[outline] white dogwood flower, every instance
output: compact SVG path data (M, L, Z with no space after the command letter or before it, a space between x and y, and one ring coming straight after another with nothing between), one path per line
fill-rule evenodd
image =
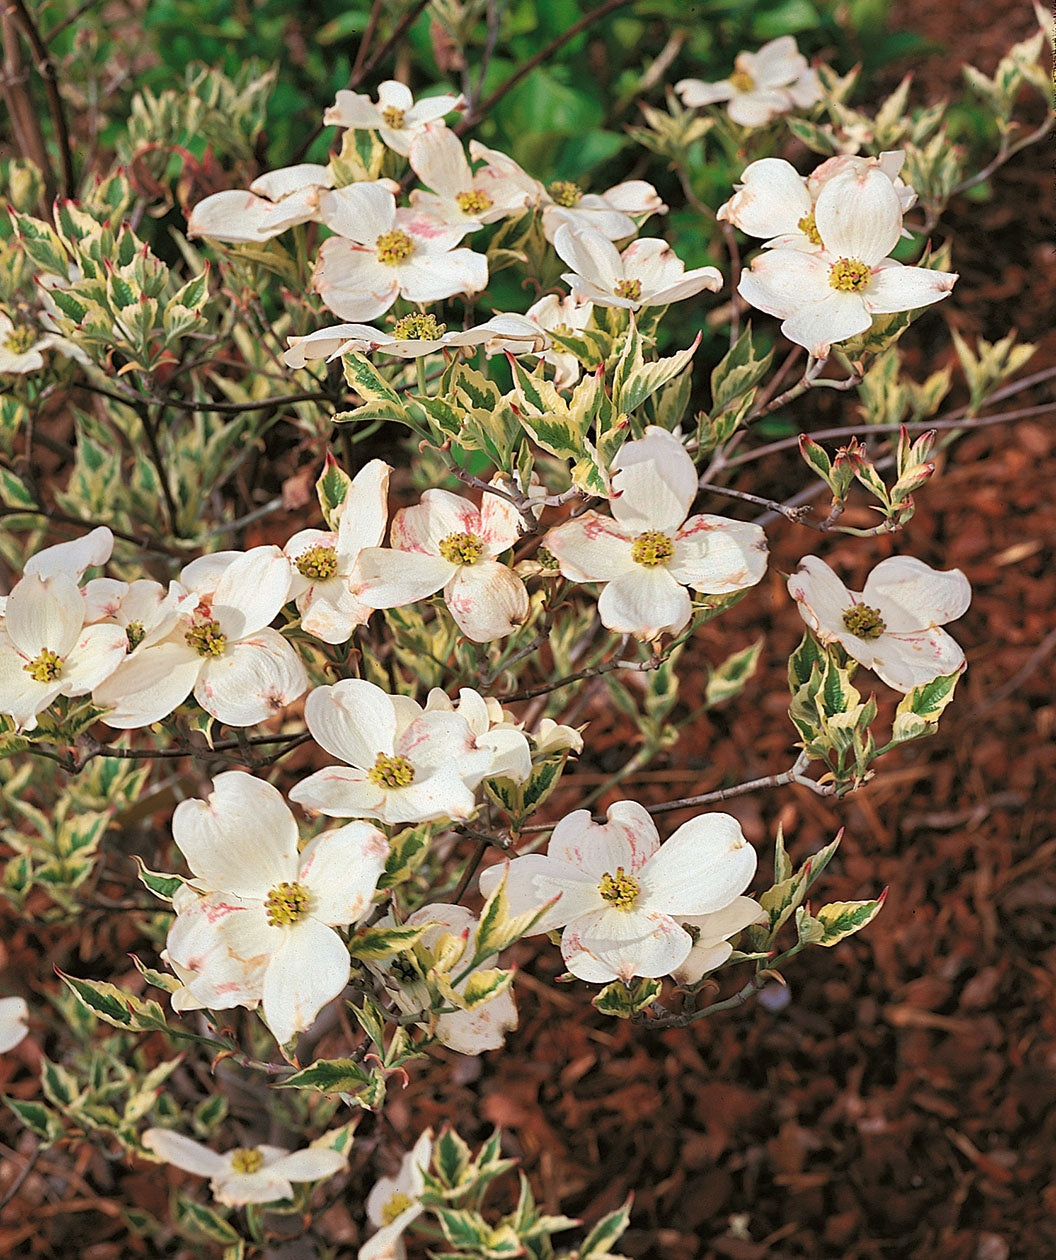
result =
M248 726L266 720L302 694L309 684L304 666L293 647L270 624L288 599L294 570L277 546L259 546L247 552L216 553L192 562L181 571L180 584L191 597L182 599L175 627L158 642L144 643L92 695L97 704L112 709L102 720L118 730L147 726L169 714L193 692L198 703L216 719L232 726Z
M79 538L50 546L37 553L25 562L24 576L35 575L44 579L63 573L79 582L88 568L104 565L110 558L114 543L114 536L108 527L99 526Z
M202 907L217 937L234 959L248 966L264 964L261 998L264 1018L279 1044L285 1044L311 1026L322 1007L342 991L350 974L349 950L334 928L355 925L370 912L375 888L388 856L389 844L377 827L360 820L317 836L299 853L297 823L278 790L265 781L238 770L217 775L208 800L186 799L177 806L172 825L174 838L194 876L191 884L206 896Z
M485 146L476 140L471 140L469 146L471 160L480 163L475 176L481 181L481 187L488 192L492 185L496 186L497 194L492 194L496 200L501 196L512 195L507 190L512 187L525 196L527 208L539 207L548 200L544 186L527 173L516 161L503 152Z
M474 294L485 288L489 276L486 256L465 248L455 248L467 230L467 225L452 226L420 211L397 208L393 194L381 185L365 183L341 188L344 216L329 223L340 234L327 239L320 249L313 276L313 287L327 307L345 321L366 321L385 313L400 295L411 303L430 303L461 293Z
M85 602L73 576L60 570L45 578L30 572L17 583L6 600L0 632L0 713L11 716L18 732L33 730L37 724L37 716L59 696L77 697L86 695L116 671L126 655L127 641L124 629L115 625L85 625Z
M562 819L553 831L545 854L518 856L507 867L507 889L511 914L521 914L558 898L532 928L533 935L562 928L562 955L572 975L591 983L668 975L685 962L693 946L692 936L680 925L688 916L711 914L726 908L747 886L755 872L756 856L733 816L720 813L701 815L685 823L663 844L646 809L636 802L620 801L609 807L605 824L594 823L588 810L578 810ZM489 896L503 876L502 865L488 868L479 879L482 893Z
M916 192L901 180L899 173L905 161L905 152L890 151L873 158L838 156L827 160L806 177L802 176L783 158L763 158L746 167L734 194L717 212L717 219L731 223L747 234L764 239L764 248L780 247L813 250L823 247L815 218L815 204L822 190L830 180L848 171L878 170L889 178L898 196L901 212L905 213L916 201Z
M378 1230L358 1251L358 1260L403 1260L405 1251L400 1237L406 1229L423 1211L420 1200L425 1187L422 1171L428 1169L432 1152L432 1129L427 1129L420 1136L411 1151L404 1155L397 1173L394 1177L382 1177L375 1183L366 1200L367 1220Z
M734 951L729 939L750 925L768 921L768 916L758 903L750 898L739 896L721 909L709 914L689 916L680 921L693 938L693 947L684 962L671 973L676 982L683 985L697 984L704 975L725 963Z
M961 570L937 571L912 556L892 556L876 565L861 592L850 591L823 560L807 555L789 579L788 588L806 624L824 644L838 642L851 657L872 670L888 685L904 693L964 667L964 651L940 626L961 617L970 605L971 587Z
M447 114L460 111L466 106L462 96L441 95L415 100L410 90L400 82L389 80L379 84L377 102L372 101L367 95L345 90L338 91L335 103L324 112L324 125L352 129L375 129L386 146L405 157L409 154L411 143L429 124L437 125Z
M430 313L411 313L397 320L389 333L366 324L348 323L326 327L304 337L291 337L283 359L289 367L302 368L308 362L323 359L330 361L350 353L383 353L406 359L418 358L439 350L450 350L494 344L497 338L516 353L538 352L549 345L549 339L542 328L526 316L514 313L500 313L471 328L450 331Z
M269 1145L236 1148L221 1154L202 1144L170 1129L148 1128L142 1135L143 1146L163 1161L189 1173L210 1178L210 1188L216 1202L229 1206L274 1202L293 1198L293 1183L318 1181L331 1177L347 1165L347 1156L331 1148L312 1146L293 1152Z
M318 771L295 786L289 797L307 810L335 817L377 818L387 823L418 822L447 817L464 820L474 811L474 790L489 771L494 757L491 749L477 750L474 732L458 713L426 712L409 697L388 694L366 680L348 679L312 690L305 703L305 720L317 744L346 764Z
M520 516L513 504L495 494L485 493L479 510L472 502L443 489L427 489L418 505L397 511L392 523L389 548L363 551L359 561L366 584L363 599L377 608L398 607L417 602L442 589L449 611L463 633L475 642L486 642L506 636L526 620L529 610L528 594L521 579L495 557L512 547L520 535Z
M29 1010L25 999L16 996L12 997L0 998L0 1053L6 1053L16 1047L28 1034L28 1023Z
M716 82L688 79L681 80L674 87L686 107L696 108L724 101L731 121L747 127L758 127L791 110L809 108L822 99L821 87L815 71L809 67L805 57L799 52L794 37L787 35L770 41L754 53L743 51L736 56L734 73L727 79Z
M430 125L416 135L410 143L409 159L412 169L429 191L415 189L410 194L411 205L446 223L474 228L522 213L531 199L529 192L515 181L498 179L486 174L474 174L459 140L452 131L443 126Z
M815 251L776 247L759 255L741 277L737 292L752 305L782 319L781 331L792 341L807 348L814 357L825 357L833 344L863 332L871 326L874 315L917 309L947 297L957 279L957 274L899 264L888 256L899 240L902 221L899 197L888 176L874 166L844 171L825 183L814 206L815 228L822 245Z
M694 296L704 290L718 291L723 283L721 274L714 266L687 270L666 242L658 238L637 239L620 254L611 240L592 230L562 224L555 233L554 246L558 254L574 270L562 276L578 299L590 301L597 305L637 310L646 306L662 306Z
M180 987L169 996L172 1009L179 1013L200 1009L219 1010L241 1007L254 1010L259 1006L263 993L263 981L268 961L267 955L261 955L247 962L235 956L216 927L217 918L213 899L186 883L182 883L172 897L172 908L175 913L161 957L180 981Z
M465 719L473 733L476 749L490 751L493 760L484 778L507 778L516 783L522 783L530 776L532 767L532 752L527 738L512 716L501 708L501 704L493 698L485 698L471 688L461 688L457 705L440 688L434 688L427 695L425 712L453 712Z
M480 920L462 905L435 903L420 908L405 919L405 925L413 927L432 924L415 948L413 963L406 953L371 965L385 979L394 1001L404 1013L413 1014L429 1009L430 996L422 977L435 963L434 952L446 936L462 937L467 943L468 955L472 958L472 942ZM508 987L471 1010L458 1010L436 1017L435 1033L441 1044L459 1053L473 1056L503 1047L506 1034L517 1028L518 1016L512 990ZM471 971L453 987L461 995L474 974L496 964L492 959ZM392 917L387 916L376 925L380 928L395 926ZM459 974L463 965L462 961L454 966Z
M337 531L301 530L289 540L283 551L295 571L289 596L295 600L304 630L327 643L338 644L347 642L356 627L365 624L373 610L360 599L361 580L356 563L363 548L379 546L383 540L388 516L387 495L391 466L376 458L361 469L348 487L340 508Z
M596 231L611 241L621 240L634 234L651 215L667 213L668 208L659 196L654 186L643 180L624 181L600 194L585 193L575 182L564 180L551 183L541 201L543 230L546 239L553 243L559 228L565 223L572 228Z
M182 606L195 598L177 582L172 582L168 589L151 579L138 579L130 583L107 578L97 578L88 582L83 589L86 624L110 623L122 627L126 632L127 649L130 653L142 645L149 646L165 637L176 624Z
M84 353L73 343L53 332L46 331L27 323L15 323L7 313L0 309L0 375L24 375L41 370L44 365L44 351L57 350L66 356L85 362Z
M548 531L543 543L558 562L563 575L576 581L605 583L598 602L598 613L605 627L649 641L664 633L677 634L688 622L693 609L687 587L706 594L728 594L759 583L765 571L767 554L765 534L758 525L702 514L686 518L698 490L695 465L677 437L658 426L648 426L645 437L625 443L613 463L611 518L590 510Z

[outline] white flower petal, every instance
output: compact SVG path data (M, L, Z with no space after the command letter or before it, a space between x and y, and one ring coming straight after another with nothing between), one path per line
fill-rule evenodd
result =
M242 190L225 190L207 197L196 205L188 218L186 231L189 238L201 237L232 244L251 242L258 243L267 240L292 226L289 213L280 214L279 207L270 200ZM311 209L305 206L301 223L311 217Z
M293 647L275 630L264 628L251 637L230 645L222 658L207 658L194 688L195 699L218 720L232 726L249 726L269 719L295 700L307 689L308 680L304 665Z
M787 249L774 249L756 257L749 268L743 270L737 292L754 307L783 319L787 318L807 305L817 303L834 292L829 284L830 269L833 260L822 255Z
M672 532L683 523L698 491L697 473L692 459L675 435L657 426L648 426L645 438L628 442L621 447L612 465L612 494L610 505L613 515L622 528L632 533L648 531Z
M290 1182L318 1181L331 1177L347 1165L347 1155L341 1153L336 1150L317 1146L310 1146L284 1155L268 1166L269 1173L280 1175Z
M735 92L728 79L712 83L690 78L681 80L675 84L675 91L682 99L683 104L688 108L699 108L730 99Z
M507 879L506 890L512 916L537 910L556 897L557 901L543 913L531 930L531 935L538 935L561 927L580 916L595 912L602 905L597 886L600 875L592 876L575 866L544 854L528 854L514 859L508 865L501 863L484 870L480 877L479 886L483 897L490 897L506 872Z
M629 801L617 801L607 809L606 822L602 824L594 823L588 810L578 810L563 818L554 829L548 845L548 857L576 867L595 880L621 866L630 874L641 870L661 846L654 820L640 803Z
M440 1016L437 1022L437 1037L441 1044L461 1054L473 1056L502 1047L507 1033L517 1028L518 1016L512 991L508 989L471 1011L460 1011Z
M302 163L267 172L254 180L250 187L251 191L272 201L277 202L297 192L313 187L332 188L334 179L328 166L314 163Z
M273 956L265 974L262 1005L266 1022L279 1044L284 1045L311 1026L323 1006L340 994L349 978L351 966L347 948L335 931L310 917L299 921L287 931L285 942Z
M277 545L254 547L233 561L224 571L213 594L212 613L229 639L249 637L270 624L288 599L292 576L291 564Z
M239 770L217 774L208 800L188 799L177 804L172 823L173 837L202 888L249 898L265 898L270 888L279 883L296 881L299 872L297 825L280 792L268 782Z
M642 886L641 905L651 911L679 916L711 913L721 909L744 891L755 873L757 859L755 850L746 840L737 820L726 813L703 814L683 824L660 848L638 876Z
M190 1173L202 1176L215 1176L227 1167L225 1156L221 1155L202 1144L169 1129L149 1128L142 1135L143 1146L165 1162Z
M401 549L368 548L361 552L358 560L359 582L358 596L369 608L386 608L403 606L417 602L436 592L451 578L456 566L437 555Z
M62 694L72 697L83 696L112 675L126 658L128 641L125 630L118 625L100 624L85 627L62 667L60 678Z
M336 830L323 833L310 842L302 853L299 881L311 891L311 915L325 924L343 926L359 922L369 910L378 879L384 870L389 850L388 842L380 829L358 820Z
M318 255L311 285L327 307L343 320L353 322L367 322L381 315L390 308L398 295L400 286L394 269L380 262L373 248L365 248L336 235L323 242Z
M340 766L333 766L317 772L297 784L289 793L289 798L307 810L333 817L358 818L380 817L386 797L386 789L376 786L367 779L365 772Z
M603 968L607 971L606 980L618 978L628 981L636 976L657 977L668 974L685 960L693 944L690 935L667 915L658 913L630 912L607 908L595 915L577 920L566 929L562 939L562 954L571 973L590 982L598 982Z
M577 275L607 293L612 293L618 281L624 274L623 264L617 250L610 240L589 228L575 228L563 223L555 232L554 248L563 261L573 268Z
M323 748L337 758L363 770L370 770L379 752L392 753L397 730L396 717L391 698L376 685L361 679L345 679L333 685L314 688L305 702L305 719L313 738Z
M543 539L543 543L559 562L562 574L577 581L607 581L633 573L640 568L631 557L632 538L626 535L614 521L591 510L551 529Z
M599 597L598 612L603 624L617 633L629 633L645 642L665 633L678 634L689 621L692 611L691 600L685 588L663 567L650 568L639 564L638 571L619 578L607 584Z
M888 685L901 692L906 692L932 681L937 677L954 673L964 665L965 653L946 631L936 627L914 633L900 634L883 634L877 641L868 644L869 659L853 650L848 642L844 641L849 651L870 668Z
M529 611L529 598L523 582L511 569L497 561L484 559L475 564L460 567L444 588L444 597L453 618L464 634L474 642L483 643L506 637L526 621Z
M14 586L6 602L4 624L10 639L21 653L30 660L37 658L45 649L61 657L66 657L77 643L84 621L85 610L82 596L73 577L63 570L48 578L43 578L34 574L23 578Z
M733 224L747 234L764 240L797 231L799 221L812 212L812 201L804 180L789 162L776 158L766 158L751 163L743 172L736 193L718 210L717 219Z
M80 538L46 548L25 562L24 576L35 575L42 578L48 578L60 573L65 573L79 581L87 568L106 564L112 553L114 538L110 528L99 526Z
M361 549L380 546L383 541L387 519L387 498L391 466L379 459L373 459L359 470L348 489L341 512L337 538L337 553L343 564L353 564Z
M862 295L869 310L874 313L888 313L919 309L948 297L957 279L958 274L917 267L903 266L891 260L887 260L874 271L870 282Z
M694 515L675 536L673 558L667 570L675 580L707 594L725 594L757 584L765 573L767 558L766 535L760 526L711 515Z
M0 998L0 1054L7 1053L20 1043L28 1033L27 1023L29 1011L25 998L13 997Z
M865 605L880 609L887 632L898 634L915 632L961 618L969 606L972 594L969 582L961 570L937 571L917 558L909 556L892 556L879 563L871 572L860 597Z
M872 267L888 256L898 242L902 224L901 205L890 179L874 166L847 169L825 183L815 205L815 222L826 251L835 257L859 260Z
M212 1179L210 1186L214 1199L225 1206L241 1206L247 1204L278 1202L293 1197L293 1188L287 1179L266 1169L250 1174L227 1171Z
M815 556L806 556L801 559L796 569L788 579L788 588L791 595L797 602L800 613L806 623L825 642L829 642L838 634L843 632L843 614L854 605L855 601L851 593L827 563Z
M131 654L93 692L93 702L102 707L110 707L112 711L100 720L114 729L132 729L152 724L174 711L191 693L202 669L203 659L181 639L162 642Z
M871 326L872 318L861 294L831 291L823 300L806 305L786 318L781 325L781 331L789 340L806 348L815 358L824 358L829 352L832 345L863 332Z

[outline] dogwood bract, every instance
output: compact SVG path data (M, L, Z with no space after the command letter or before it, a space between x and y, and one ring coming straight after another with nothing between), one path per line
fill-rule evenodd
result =
M405 1250L400 1237L406 1229L422 1212L420 1198L425 1188L422 1172L428 1169L432 1151L432 1129L427 1129L417 1140L412 1150L404 1155L396 1176L379 1178L368 1195L366 1203L367 1219L378 1230L358 1251L358 1260L403 1260Z
M172 712L192 691L199 704L215 718L232 726L248 726L269 718L303 693L309 684L303 663L293 648L270 624L289 597L293 570L278 546L260 546L245 552L216 553L192 562L181 571L180 581L186 592L199 597L181 601L175 628L158 642L144 641L92 695L97 704L112 709L102 720L118 730L147 726Z
M723 102L731 119L742 126L753 127L763 126L774 118L795 108L809 108L822 98L821 88L816 73L810 68L792 36L782 36L767 43L754 53L743 51L736 56L734 73L727 79L712 83L690 78L676 83L675 89L687 107L692 108Z
M875 566L860 593L850 591L823 560L807 555L788 580L788 588L806 623L823 643L839 643L850 656L874 672L891 687L904 693L960 669L965 663L964 651L940 626L963 615L969 606L972 589L961 570L938 571L912 556L892 556Z
M192 1174L210 1178L210 1189L216 1201L227 1206L275 1202L293 1197L293 1183L319 1181L330 1177L346 1166L347 1156L329 1148L311 1146L294 1152L268 1145L235 1148L222 1154L171 1129L149 1128L142 1135L143 1146L163 1161Z
M366 680L348 679L312 690L305 703L305 720L316 743L347 764L318 771L294 787L289 797L310 811L337 817L377 818L387 823L418 822L445 817L465 819L474 811L474 790L489 771L495 754L489 749L477 749L474 733L465 719L455 712L427 712L409 697L388 694Z
M245 964L266 959L262 988L263 1017L281 1045L312 1025L320 1009L342 991L351 972L348 948L334 929L358 923L370 910L377 881L384 868L390 846L381 831L361 820L317 836L298 854L298 830L293 816L278 790L264 780L234 770L216 776L208 801L189 799L177 805L172 824L174 838L193 874L193 886L206 895L204 906L214 931L232 956Z
M359 593L362 585L357 567L360 552L367 547L377 547L383 540L388 516L387 495L391 466L376 458L362 468L347 488L346 496L339 509L339 520L336 532L310 529L299 531L286 544L284 551L294 570L290 594L296 603L304 630L325 642L335 644L347 642L356 627L365 623L373 609L361 601Z
M875 167L848 169L824 184L814 205L814 223L821 245L816 251L777 247L757 256L741 277L737 290L747 302L782 319L781 331L792 341L807 348L814 357L826 357L832 345L869 329L874 315L917 309L947 297L957 279L957 274L899 264L888 256L899 240L902 222L900 199L888 176Z
M415 100L410 90L399 81L389 80L379 84L377 102L372 101L367 95L345 90L338 91L334 104L325 110L323 124L350 129L368 129L377 131L386 146L405 157L409 154L411 142L430 123L436 125L446 114L464 109L464 100L461 96L441 95Z
M757 857L734 817L721 813L701 815L685 823L663 844L648 812L637 802L620 801L609 807L605 824L594 823L588 810L578 810L562 819L552 833L546 853L516 857L507 867L507 891L511 915L521 914L559 897L532 928L532 935L563 928L561 951L570 973L591 984L667 975L686 962L694 941L681 924L687 916L716 913L728 906L752 880ZM480 877L481 893L491 895L503 875L502 865L488 868Z
M527 619L530 603L522 580L494 557L511 548L520 536L520 515L512 503L486 491L479 510L472 502L441 488L424 491L419 504L396 512L390 530L390 548L361 552L360 567L366 582L364 600L377 608L392 608L414 603L442 589L447 608L463 633L474 642L487 642L507 636Z
M468 229L467 225L452 226L420 211L397 208L393 194L381 185L364 183L342 189L347 217L334 228L342 234L327 239L319 251L311 284L326 306L345 321L365 321L387 312L399 295L413 303L430 303L459 293L474 294L485 288L488 278L487 258L466 248L455 248Z
M645 437L625 443L613 463L611 519L591 510L548 531L543 543L557 560L563 575L576 581L605 583L597 607L604 626L648 641L663 633L677 634L688 622L693 609L687 587L708 594L727 594L756 584L766 571L766 536L759 526L704 514L686 517L699 488L694 463L676 436L657 426L648 426Z
M16 1047L27 1035L29 1030L27 1023L29 1011L25 999L16 996L12 997L0 998L0 1053L5 1053Z
M432 923L415 948L415 963L405 955L368 965L390 981L390 992L395 1003L406 1014L428 1011L430 996L422 977L434 964L434 953L446 936L462 937L467 943L468 957L472 957L472 941L480 922L469 910L460 905L434 903L418 909L404 921L410 928ZM435 1034L441 1044L459 1053L472 1056L502 1047L507 1032L517 1029L518 1017L512 990L508 987L470 1010L456 1010L435 1017ZM495 964L493 960L474 969L452 986L460 996L476 973ZM377 923L378 928L394 927L393 917L387 916ZM459 974L466 960L465 956L453 968ZM422 1023L429 1023L429 1015L423 1015Z
M543 229L546 239L553 243L557 231L562 225L596 231L611 241L621 240L634 234L645 220L654 214L666 213L668 208L652 185L641 179L619 183L600 194L585 193L574 181L558 181L551 184L541 200Z
M709 972L714 970L728 960L734 950L728 938L752 924L768 921L768 916L758 903L747 897L737 897L722 909L709 914L690 916L680 922L689 929L693 940L693 946L685 961L670 972L676 982L683 985L696 984Z
M686 271L684 264L665 241L656 237L636 240L620 254L610 240L592 229L562 224L556 231L553 244L557 253L574 271L561 275L578 299L590 301L597 305L635 310L648 306L662 306L691 297L704 290L716 291L722 287L723 277L715 267L705 267Z

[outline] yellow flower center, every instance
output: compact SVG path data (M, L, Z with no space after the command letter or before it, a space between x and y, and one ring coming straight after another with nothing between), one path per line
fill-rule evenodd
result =
M145 637L145 629L141 621L129 622L126 628L127 649L130 653L142 642Z
M3 341L3 348L13 354L23 354L31 349L38 339L38 332L30 326L14 326Z
M729 76L729 82L732 88L739 93L747 93L752 91L756 88L756 83L754 79L748 72L739 69Z
M24 671L28 673L34 680L40 683L51 683L61 676L63 658L45 647L35 659L23 667Z
M394 229L378 236L376 243L376 250L379 261L387 265L396 265L407 260L414 251L414 244L410 236L405 232L399 229Z
M238 1148L231 1154L231 1165L235 1172L245 1174L253 1174L260 1170L264 1163L264 1156L257 1148Z
M615 287L614 292L616 296L627 300L636 302L641 299L642 291L641 281L636 278L631 279L622 279L618 281Z
M638 536L632 543L631 554L632 560L639 564L650 568L668 564L674 556L673 541L661 531L649 531Z
M310 894L308 889L296 882L281 882L270 890L264 904L266 916L270 925L279 927L288 926L296 922L307 914L310 902Z
M799 219L797 225L798 229L806 235L813 245L820 246L823 244L822 239L816 225L815 216L813 211Z
M618 866L615 875L607 872L603 875L598 887L599 894L617 910L627 910L632 909L641 892L641 885L634 877L626 874L623 867Z
M396 340L415 340L422 341L439 340L446 330L446 324L440 324L432 314L412 313L396 321L393 327L392 334Z
M382 117L386 127L396 130L400 129L404 126L405 120L405 111L396 107L391 106L386 108L382 111Z
M202 658L211 657L216 658L222 656L226 649L226 636L222 633L219 623L214 620L204 620L193 626L185 635L185 640Z
M483 213L490 209L494 203L492 198L482 191L474 189L457 193L455 199L461 211L467 215L475 215Z
M872 272L869 266L859 259L840 258L830 269L829 282L830 286L839 292L859 292L869 284Z
M408 1209L414 1206L414 1200L402 1191L395 1191L381 1209L382 1224L386 1226L391 1224Z
M377 786L391 788L403 788L413 783L415 776L414 768L407 758L397 755L390 756L379 752L373 766L368 772L368 779Z
M583 191L576 183L569 181L556 181L549 186L549 193L554 202L558 205L567 208L573 207L582 199Z
M299 556L294 564L303 577L313 580L326 580L334 576L337 570L336 550L332 546L318 545L308 549Z
M472 565L478 562L482 557L484 548L482 540L474 534L462 532L448 535L439 542L438 547L441 555L445 560L458 565Z
M843 622L845 627L849 632L857 637L868 641L877 639L885 632L886 624L878 609L859 604L847 609L843 614Z

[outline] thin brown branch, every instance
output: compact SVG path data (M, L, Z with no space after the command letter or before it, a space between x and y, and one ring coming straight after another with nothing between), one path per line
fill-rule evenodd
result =
M55 66L33 18L23 0L8 0L9 10L24 33L36 61L36 68L44 84L49 110L54 128L62 172L62 188L65 196L72 197L75 191L75 181L71 143L65 108L59 91Z

